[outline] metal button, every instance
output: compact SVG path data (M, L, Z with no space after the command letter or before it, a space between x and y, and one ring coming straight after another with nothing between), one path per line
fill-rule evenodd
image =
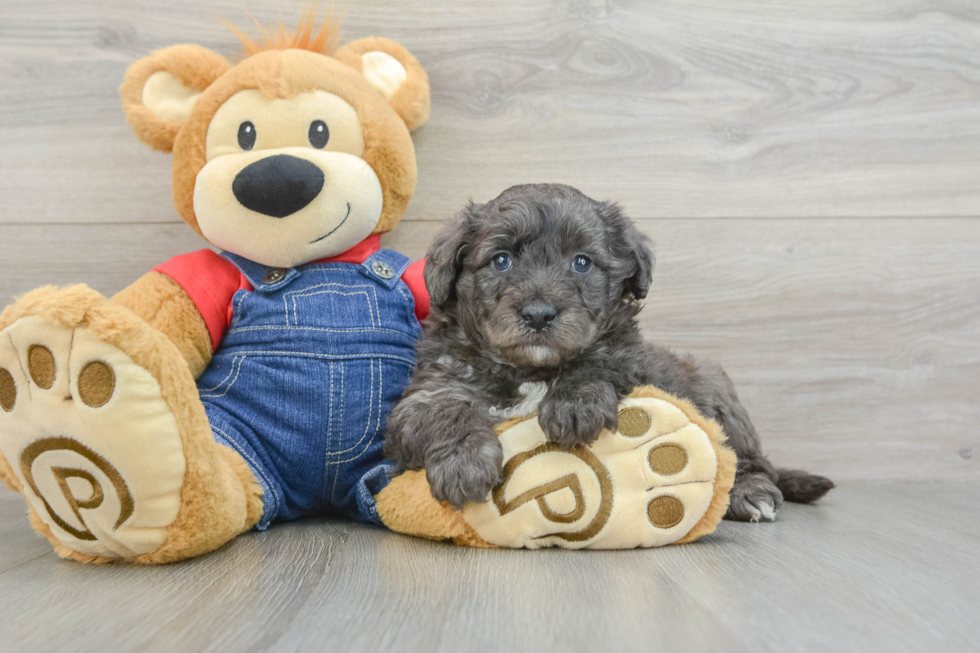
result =
M371 266L372 271L380 277L384 279L390 279L394 276L395 272L393 268L387 264L381 261L374 261Z
M286 270L281 268L272 268L267 271L263 277L262 282L267 285L274 284L282 280L286 274Z

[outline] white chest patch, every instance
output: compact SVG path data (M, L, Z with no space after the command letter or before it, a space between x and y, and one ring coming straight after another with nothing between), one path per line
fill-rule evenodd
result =
M545 382L527 382L518 387L518 393L525 399L516 405L506 408L495 406L489 408L488 412L491 418L497 423L516 417L525 417L535 412L547 392L549 385Z

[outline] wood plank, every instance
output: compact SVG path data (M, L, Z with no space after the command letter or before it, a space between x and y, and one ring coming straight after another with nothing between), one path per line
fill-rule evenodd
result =
M980 368L980 220L800 220L642 220L641 229L656 239L659 261L652 291L641 317L648 339L720 361L727 368L757 424L772 458L778 465L806 467L838 479L976 479L980 474L980 405L976 400ZM183 225L4 226L1 231L7 254L0 268L0 296L7 297L41 285L86 282L106 294L113 293L171 255L200 248L204 242ZM420 259L440 223L406 223L385 239L386 245Z
M734 4L715 0L644 0L564 2L509 0L491 3L430 2L393 12L390 0L369 0L347 11L346 39L377 33L399 40L417 54L430 73L433 89L433 120L416 134L421 180L406 220L442 219L471 197L483 202L514 182L555 181L571 182L594 196L620 200L636 215L646 217L976 216L980 191L975 174L980 161L980 6L967 0L793 3L776 0L748 0ZM197 42L231 56L237 52L234 39L213 19L212 12L246 24L245 8L265 22L277 20L277 10L267 2L219 0L205 8L196 1L104 0L92 4L61 0L5 0L0 47L0 223L173 221L169 157L147 151L131 136L120 112L117 88L128 65L151 50L180 42ZM288 23L300 11L298 6L283 9Z
M8 650L181 650L510 651L514 650L857 651L972 651L980 644L980 630L974 618L980 606L980 567L974 549L980 530L972 517L980 492L975 483L898 484L845 483L817 507L788 506L775 524L722 524L717 533L694 545L649 551L596 552L471 550L414 539L347 522L314 519L247 534L211 556L165 567L87 566L60 560L50 553L1 572L0 639ZM13 552L11 534L30 532L25 519L9 510L22 499L0 490L0 560Z
M29 526L25 499L20 495L8 490L4 484L0 481L0 575L9 570L29 564L37 559L50 557L52 550L51 546Z

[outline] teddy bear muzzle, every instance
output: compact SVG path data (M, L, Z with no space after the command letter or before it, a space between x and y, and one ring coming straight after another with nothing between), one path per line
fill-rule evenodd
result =
M284 154L280 154L263 158L248 165L237 174L232 185L232 190L238 202L248 209L266 215L277 218L283 218L293 214L307 206L318 196L324 185L324 175L319 166L307 160Z

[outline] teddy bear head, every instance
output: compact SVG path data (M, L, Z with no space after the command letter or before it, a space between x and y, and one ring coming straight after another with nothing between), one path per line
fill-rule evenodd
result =
M238 32L249 56L234 65L216 53L196 45L176 45L156 52L130 66L120 90L127 119L140 139L155 149L173 153L173 197L178 213L194 229L216 247L268 266L291 267L346 251L370 235L391 231L400 220L414 191L418 172L410 132L424 123L429 116L429 88L426 74L414 57L401 45L380 37L357 40L334 50L337 31L328 19L315 35L315 15L306 13L295 35L281 29L260 45Z

